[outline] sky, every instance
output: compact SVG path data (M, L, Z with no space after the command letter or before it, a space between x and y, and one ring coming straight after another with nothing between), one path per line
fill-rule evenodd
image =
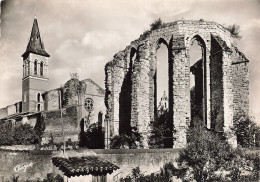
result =
M37 17L41 35L44 42L46 51L51 55L49 62L49 90L56 88L63 84L70 79L70 73L78 73L80 79L90 78L104 88L105 73L104 72L104 65L113 58L114 54L123 49L132 41L138 38L149 26L152 22L160 17L163 22L170 22L182 19L197 20L202 19L228 25L236 24L240 26L240 33L243 37L238 42L238 49L243 52L250 61L249 65L250 75L250 110L251 114L260 119L260 80L260 68L260 0L130 0L34 0L6 0L5 5L1 7L0 76L1 89L0 90L0 108L21 101L22 93L22 55L26 48L30 34L34 17Z

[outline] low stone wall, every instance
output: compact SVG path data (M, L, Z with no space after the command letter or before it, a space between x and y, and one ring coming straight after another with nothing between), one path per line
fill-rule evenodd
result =
M142 173L146 175L153 173L159 172L160 168L166 163L171 162L175 163L176 158L178 157L178 153L181 149L128 149L96 149L92 150L84 149L79 150L70 150L66 151L66 155L71 156L75 156L80 157L86 155L94 155L104 159L113 163L121 167L110 175L108 175L108 181L119 181L121 177L124 177L131 174L132 169L139 166ZM12 175L19 176L19 181L34 181L46 179L48 173L54 173L54 176L58 175L62 175L61 171L53 165L51 159L53 155L57 156L62 152L42 151L12 152L10 151L0 151L0 165L4 167L0 167L0 181L11 181ZM260 148L256 149L242 149L247 153L260 153Z
M12 181L13 174L15 177L19 176L19 182L22 181L34 181L46 179L48 173L53 173L58 174L59 172L57 168L52 165L51 158L51 152L46 153L48 152L44 151L39 156L37 153L27 152L16 152L4 151L0 151L0 165L2 166L0 169L0 181L6 182L7 181Z
M131 149L132 150L122 149L117 150L109 149L101 149L89 150L85 149L83 150L67 151L67 156L96 155L119 166L121 168L107 176L109 181L116 181L120 179L120 177L124 177L130 174L132 169L139 166L142 172L148 174L159 171L163 164L169 162L174 162L178 154L178 150L174 149ZM29 180L33 181L46 179L48 173L54 173L55 175L59 174L62 175L61 171L59 171L57 167L53 166L51 159L52 156L56 155L61 152L43 151L34 151L20 152L4 151L0 151L0 165L5 166L5 167L0 168L0 181L11 181L12 175L19 176L19 181L24 181Z
M175 160L178 156L179 149L133 149L129 150L125 149L126 150L120 149L122 150L113 149L109 149L107 150L94 150L94 151L98 156L115 164L119 166L121 168L116 171L110 175L108 175L108 181L119 181L121 177L124 177L131 174L133 168L139 167L142 173L147 174L155 173L159 171L162 166L166 163L171 162L175 163Z

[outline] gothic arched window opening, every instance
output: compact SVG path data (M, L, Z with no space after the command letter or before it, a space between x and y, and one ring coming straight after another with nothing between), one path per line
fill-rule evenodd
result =
M37 72L37 60L35 60L34 65L34 73L36 76Z
M38 104L37 107L37 111L40 111L41 109L40 104Z
M37 96L37 102L40 102L40 93L38 93Z
M43 76L43 62L41 62L40 65L40 75Z

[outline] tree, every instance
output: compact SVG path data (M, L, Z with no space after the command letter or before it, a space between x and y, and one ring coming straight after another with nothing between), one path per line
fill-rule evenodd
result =
M24 145L35 144L40 140L39 137L34 130L32 126L26 123L27 124L23 124L16 126L15 127L14 136L13 141L14 139L14 144L19 145Z
M100 149L104 148L104 128L98 123L94 123L90 125L89 126L86 132L84 130L84 121L82 118L81 125L80 139L79 146L82 147L86 147L92 149Z
M0 123L0 145L12 145L13 143L13 139L14 131L13 133L14 127L13 129L12 122L10 121L4 121Z
M110 143L110 147L111 149L115 149L130 148L130 149L143 148L142 140L143 138L141 134L138 131L136 127L132 127L130 132L128 133L122 133L121 135L117 135L112 138Z
M169 112L167 111L160 111L163 113L158 116L156 116L154 121L150 123L151 127L151 135L150 135L148 143L150 148L164 148L168 137L173 137L172 140L174 140L173 134L177 130L173 130L173 133L172 130L171 129L166 126L168 126L168 122L172 122L170 121L169 120Z

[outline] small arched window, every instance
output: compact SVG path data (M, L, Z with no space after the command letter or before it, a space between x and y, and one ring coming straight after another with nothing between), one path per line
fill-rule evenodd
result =
M25 61L25 75L26 77L29 73L28 74L29 70L28 72L29 69L28 66L29 66L27 61Z
M40 104L38 104L37 107L37 111L40 111L41 109Z
M35 60L34 63L34 74L37 75L37 60Z
M40 93L38 93L37 96L37 102L40 102Z
M40 75L43 76L43 62L41 62L40 65Z

